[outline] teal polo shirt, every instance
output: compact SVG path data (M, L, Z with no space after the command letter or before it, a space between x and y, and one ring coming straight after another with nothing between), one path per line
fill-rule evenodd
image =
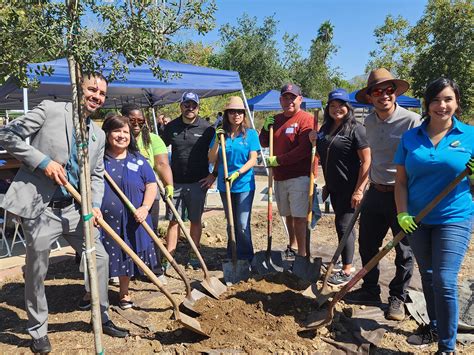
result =
M229 175L240 168L249 160L250 152L254 151L257 152L261 150L257 132L253 129L247 129L245 138L241 133L233 139L227 136L225 141L226 147L226 153ZM246 192L255 190L255 180L253 167L252 168L238 177L231 186L231 192L235 193ZM220 145L218 153L219 154L218 177L217 187L220 192L225 192L224 171L222 160L222 151ZM214 138L209 145L212 147L214 143Z
M465 165L474 154L474 127L468 125L461 122L453 116L453 126L439 143L437 147L432 144L426 129L428 122L423 122L421 126L408 131L403 135L394 159L395 164L404 166L407 174L408 206L408 214L415 216L467 167ZM427 224L446 224L460 222L470 218L473 211L473 207L468 178L464 178L421 222Z

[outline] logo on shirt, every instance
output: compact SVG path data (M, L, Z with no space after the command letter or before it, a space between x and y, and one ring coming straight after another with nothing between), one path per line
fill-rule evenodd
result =
M454 141L449 145L452 147L457 147L461 145L461 142L458 140Z
M143 159L142 161L141 159L137 161L137 164L140 166L144 164Z

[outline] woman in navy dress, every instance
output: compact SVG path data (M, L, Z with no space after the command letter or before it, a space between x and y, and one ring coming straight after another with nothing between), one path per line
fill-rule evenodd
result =
M156 178L151 167L143 156L139 152L131 131L128 118L121 116L113 116L106 119L102 127L106 134L106 141L104 161L105 169L131 202L136 208L136 212L132 213L124 204L110 185L106 181L104 195L101 209L104 219L124 240L145 263L151 268L158 266L153 242L140 223L146 221L150 226L152 223L149 211L155 199L157 192ZM102 231L102 240L105 248L109 254L110 277L118 276L120 285L119 304L122 309L132 308L133 303L129 294L129 279L141 271L134 264L131 258L121 250L119 246Z

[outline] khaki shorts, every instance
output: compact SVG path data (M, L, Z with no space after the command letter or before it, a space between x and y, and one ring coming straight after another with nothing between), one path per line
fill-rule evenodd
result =
M278 209L281 216L302 217L306 217L308 212L309 203L308 199L310 178L307 176L300 176L302 177L293 178L286 180L274 182L275 194L275 198L277 202Z

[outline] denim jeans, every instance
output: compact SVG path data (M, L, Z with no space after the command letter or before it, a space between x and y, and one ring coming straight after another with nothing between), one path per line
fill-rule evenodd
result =
M252 243L250 221L251 223L251 211L255 192L253 189L252 191L236 193L231 193L231 200L232 206L234 227L236 242L237 258L241 260L247 260L251 261L253 257L254 251ZM227 228L228 241L227 246L227 257L231 259L230 227L228 223ZM228 222L228 212L226 194L225 192L220 192L220 194L224 207Z
M408 236L408 239L418 263L422 281L423 290L427 306L427 310L432 328L437 330L439 339L438 346L439 351L451 352L455 350L458 320L458 287L457 282L459 270L468 247L471 235L471 222L469 219L461 222L442 225L431 225L421 224L415 232Z

